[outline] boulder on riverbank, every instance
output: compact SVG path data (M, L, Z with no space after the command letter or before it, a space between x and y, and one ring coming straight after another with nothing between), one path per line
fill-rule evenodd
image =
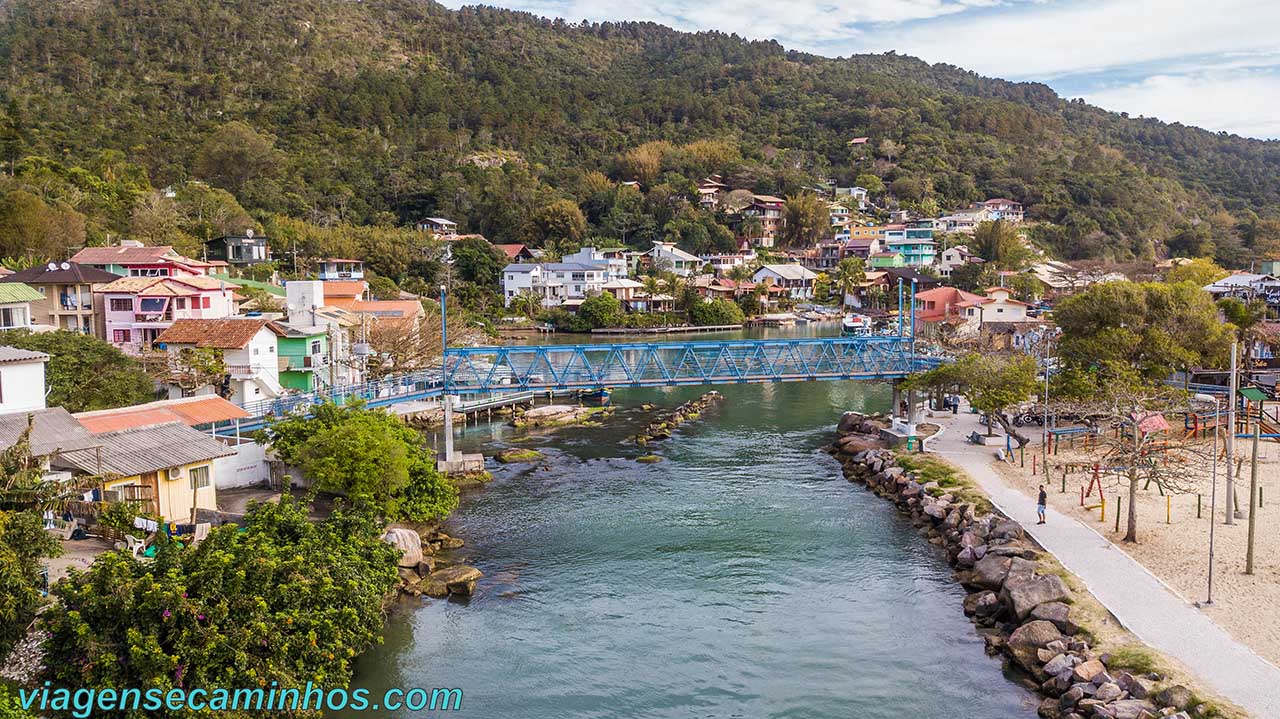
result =
M956 576L971 592L963 602L964 612L978 625L990 654L1004 654L1011 665L1023 673L1044 699L1039 706L1039 716L1069 719L1151 719L1183 710L1190 693L1183 687L1169 687L1163 695L1147 680L1138 681L1127 673L1111 676L1106 655L1098 656L1091 648L1070 605L1075 599L1057 567L1049 563L1020 524L996 512L980 513L973 502L960 501L934 482L921 484L913 472L900 466L893 451L863 444L862 428L869 418L851 412L842 418L840 436L830 450L840 460L847 480L864 483L870 490L894 503L931 542L943 548L956 571Z
M713 390L708 392L696 399L682 404L663 416L649 424L644 430L633 437L632 441L642 446L649 442L669 438L674 430L685 422L696 419L704 412L724 398L719 392Z
M539 407L535 407L514 415L510 423L513 427L522 428L540 428L561 426L578 423L594 414L604 411L599 407L584 407L573 405L547 405Z
M422 560L422 544L420 536L416 531L404 528L389 528L384 532L382 539L402 552L397 566L405 568L416 568Z
M477 568L467 565L456 565L432 572L423 582L423 593L433 597L443 597L452 595L461 596L469 596L473 594L476 583L483 575Z
M528 448L511 448L503 450L496 455L495 459L499 462L504 464L517 463L527 463L536 462L545 456L536 450Z

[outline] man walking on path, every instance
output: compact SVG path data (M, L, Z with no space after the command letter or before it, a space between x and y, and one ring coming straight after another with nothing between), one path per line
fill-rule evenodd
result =
M1037 502L1037 510L1038 520L1037 524L1046 524L1045 519L1047 496L1044 485L1039 485L1039 492Z

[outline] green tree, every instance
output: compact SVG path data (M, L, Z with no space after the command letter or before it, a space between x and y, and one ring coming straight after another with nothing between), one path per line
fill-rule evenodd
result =
M484 239L477 237L469 237L452 243L452 252L456 271L459 278L467 282L490 288L498 287L503 267L507 264L507 256Z
M23 636L42 600L41 559L61 555L61 546L52 535L45 531L38 513L25 511L0 511L0 655L6 655L14 642Z
M522 290L513 297L508 306L513 311L518 312L531 319L535 318L543 309L543 300L542 296L530 290Z
M86 236L85 217L67 205L60 203L49 204L40 198L23 190L16 190L0 195L0 256L27 257L39 260L62 259L68 256L72 249L84 244Z
M245 122L235 120L223 124L206 139L197 151L193 168L197 176L236 195L240 195L252 181L275 174L283 157L274 147L274 138L260 133Z
M732 301L722 298L717 298L707 302L699 302L693 306L690 313L693 324L701 326L726 325L739 325L745 323L745 315L742 309Z
M585 235L587 227L586 218L577 203L567 199L560 199L543 206L530 218L529 243L534 246L541 247L553 243L579 245Z
M623 311L621 303L612 293L604 292L586 299L579 308L578 316L588 328L616 327L621 325L623 318Z
M113 408L147 402L154 399L155 392L151 379L138 362L108 343L91 336L62 330L35 334L27 330L0 331L0 344L46 353L51 357L46 365L46 382L49 388L47 405L65 407L70 413Z
M305 505L287 494L277 502L254 503L240 526L216 527L196 548L187 548L162 540L155 560L143 564L122 551L102 554L89 569L57 584L54 591L60 600L41 620L48 632L46 677L57 686L168 688L176 686L209 687L211 701L216 700L215 688L305 687L308 681L320 687L347 687L355 658L379 640L385 606L396 585L397 550L381 540L382 527L371 512L339 510L319 522L310 521ZM160 709L145 716L172 718L194 716L191 712ZM142 716L137 712L120 712L113 716Z
M811 246L830 232L830 216L825 202L815 194L809 191L787 197L784 213L783 241L786 246L795 248Z
M1037 368L1035 359L1027 355L1002 356L973 353L962 356L954 362L943 364L936 368L909 377L905 384L908 389L927 390L956 390L965 397L975 409L996 419L1010 436L1022 447L1030 440L1013 429L1004 414L1007 409L1024 401L1035 394L1038 386L1036 378ZM992 434L992 424L988 424L988 437Z
M1054 318L1062 330L1061 356L1068 365L1094 369L1106 376L1117 376L1134 369L1148 382L1161 382L1175 370L1194 366L1207 367L1222 366L1235 335L1235 328L1220 321L1218 309L1209 294L1191 284L1137 283L1124 281L1095 284L1061 302L1055 307Z
M849 303L849 299L857 295L859 289L866 281L865 266L861 258L853 257L846 257L840 261L837 266L834 281L834 287L841 297L841 304Z
M868 173L864 173L857 176L855 180L855 185L866 189L870 197L877 197L881 195L886 191L886 187L880 177L876 175Z
M1171 284L1182 282L1189 282L1197 287L1204 287L1228 276L1230 272L1215 264L1210 258L1198 258L1176 265L1169 270L1165 277L1165 281Z
M988 265L998 270L1022 270L1034 259L1034 254L1019 235L1016 226L1000 220L980 223L975 230L972 245L973 251L985 260Z

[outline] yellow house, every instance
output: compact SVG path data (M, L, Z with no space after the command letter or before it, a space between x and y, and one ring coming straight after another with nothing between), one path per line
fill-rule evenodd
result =
M141 501L145 510L158 515L167 521L184 522L194 521L196 510L216 510L216 488L213 475L213 460L235 454L234 450L210 436L178 422L94 434L94 440L101 444L100 457L78 452L61 460L84 472L105 477L100 492L102 501Z

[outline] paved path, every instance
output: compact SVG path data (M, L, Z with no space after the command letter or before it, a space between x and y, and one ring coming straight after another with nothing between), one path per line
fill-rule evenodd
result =
M1257 719L1280 719L1280 669L1231 637L1227 632L1088 525L1048 507L1046 525L1036 525L1035 499L1008 485L991 466L995 447L979 447L964 441L971 431L983 431L976 416L962 410L943 435L929 444L929 449L947 457L973 477L1001 511L1021 523L1040 545L1055 555L1063 566L1080 578L1092 594L1129 630L1148 645L1183 663L1213 690L1251 713Z

